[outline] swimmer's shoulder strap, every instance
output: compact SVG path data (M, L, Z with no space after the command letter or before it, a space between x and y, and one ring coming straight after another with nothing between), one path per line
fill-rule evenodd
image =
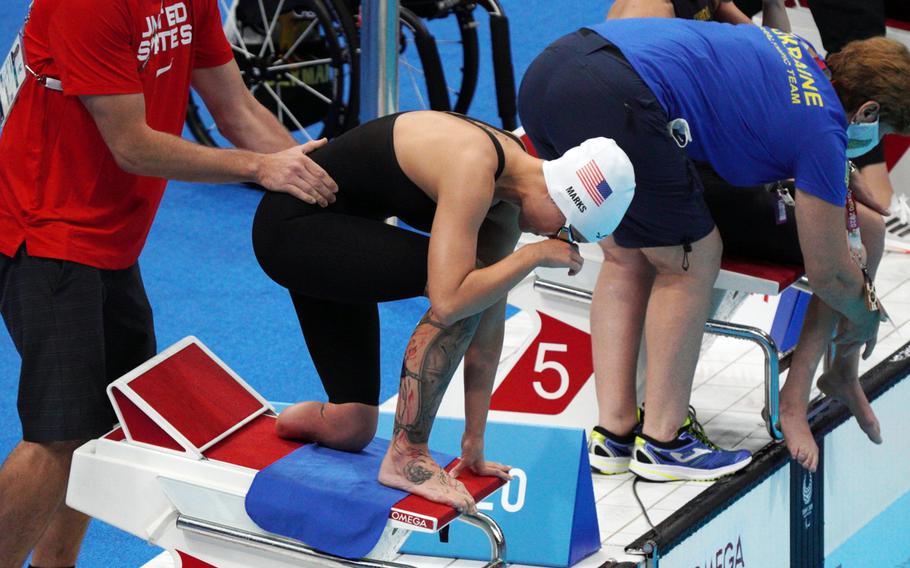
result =
M524 150L524 144L512 133L498 128L480 120L474 119L458 113L447 111L448 114L461 119L476 126L486 133L492 142L498 158L498 167L493 179L498 179L504 170L505 164L505 155L501 144L493 133L488 129L492 129L501 132L513 140Z

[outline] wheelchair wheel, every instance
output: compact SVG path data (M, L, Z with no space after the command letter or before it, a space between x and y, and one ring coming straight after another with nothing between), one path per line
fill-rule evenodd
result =
M333 3L320 0L238 0L228 11L224 32L232 46L245 83L257 100L277 116L279 120L301 140L335 136L356 123L359 78L356 51L355 27L349 13L336 10ZM217 127L194 92L188 104L187 124L194 137L202 144L216 146L230 144L217 131Z
M451 109L446 80L435 37L430 33L422 18L402 6L400 10L399 60L399 103L402 109L427 109L447 111Z
M479 4L488 12L492 47L492 54L494 77L498 111L504 128L508 130L515 130L517 126L517 99L514 70L512 59L509 21L503 9L498 0L478 0Z
M476 24L471 13L476 7L474 0L402 0L400 7L399 90L400 108L404 110L426 109L467 111L476 88L479 54ZM361 0L334 0L345 5L351 14L358 15L361 9Z
M432 39L443 74L437 78L431 61L421 53L420 62L423 67L417 68L412 57L407 62L407 51L403 50L399 70L401 87L400 92L403 105L436 110L454 110L460 113L467 113L476 90L479 65L479 45L476 20L472 17L477 4L472 0L403 0L401 4L402 33L406 36L414 16L428 21L424 26ZM408 100L420 82L425 83L425 93L435 92L436 96L423 105ZM440 92L443 88L446 94L444 103Z

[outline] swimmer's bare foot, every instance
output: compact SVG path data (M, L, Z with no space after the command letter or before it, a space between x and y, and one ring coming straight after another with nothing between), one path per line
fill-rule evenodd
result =
M804 405L785 405L783 400L781 405L780 426L783 433L785 442L792 458L809 471L814 472L818 466L819 450L808 423L806 410Z
M877 444L881 444L883 440L881 434L879 422L857 378L847 378L833 371L829 371L821 375L818 381L818 388L826 395L835 398L846 405L857 421L860 427L867 435L871 441Z
M384 485L412 493L433 501L448 505L463 513L476 514L476 505L473 498L462 483L449 475L431 458L426 448L393 441L381 464L378 480Z

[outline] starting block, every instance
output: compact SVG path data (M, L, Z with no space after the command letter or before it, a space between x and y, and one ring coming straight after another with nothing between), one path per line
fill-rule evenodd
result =
M321 551L312 545L264 531L252 521L245 507L245 498L257 473L305 444L279 438L275 433L276 414L273 407L194 337L187 337L109 386L108 392L121 424L102 438L84 444L74 454L67 496L67 505L172 552L177 567L213 568L331 566L406 567L392 561L411 532L437 533L456 519L479 528L488 536L492 553L486 568L504 567L505 542L497 523L484 514L461 515L453 508L410 495L391 507L384 531L372 551L362 559L347 559ZM459 477L479 503L504 484L499 478L474 476L466 473Z

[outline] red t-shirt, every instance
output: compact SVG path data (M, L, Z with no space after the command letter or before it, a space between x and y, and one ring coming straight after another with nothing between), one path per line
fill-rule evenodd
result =
M45 88L32 77L25 82L0 138L0 253L12 257L24 241L30 255L68 260L104 269L121 269L136 263L164 191L166 180L128 174L119 168L79 95L144 94L147 125L156 130L180 136L193 69L223 65L232 59L232 51L224 35L217 0L35 0L25 32L26 61L35 72L62 80L63 92Z

